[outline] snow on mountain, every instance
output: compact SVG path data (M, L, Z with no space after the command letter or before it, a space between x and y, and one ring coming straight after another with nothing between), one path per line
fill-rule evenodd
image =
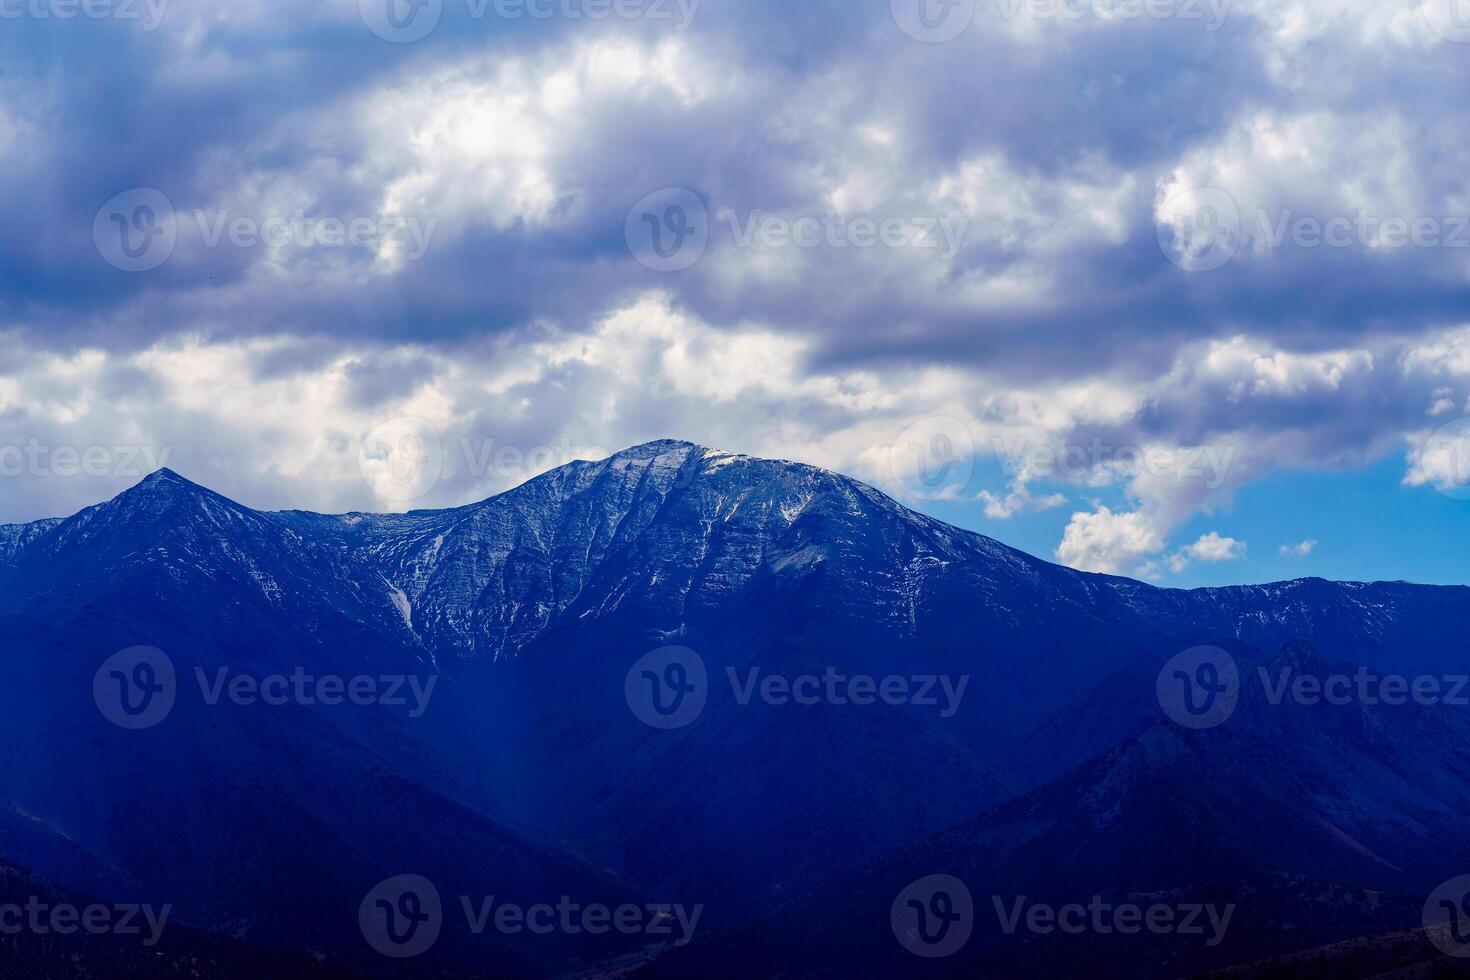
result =
M4 712L17 765L0 773L0 836L12 811L60 829L95 861L163 887L187 884L228 853L230 892L195 895L210 923L239 919L288 934L295 915L263 901L287 866L303 907L331 905L391 860L396 874L422 852L453 874L466 847L484 868L524 859L527 877L554 887L566 855L588 889L585 863L637 888L709 902L714 918L756 915L832 877L1017 798L1046 801L1048 826L1082 812L1101 826L1106 810L1073 808L1043 784L1095 788L1139 777L1161 787L1152 749L1179 741L1138 732L1159 724L1152 679L1173 654L1206 642L1273 650L1299 638L1342 664L1411 673L1450 669L1470 658L1470 589L1311 581L1184 592L1063 568L909 510L862 482L813 467L661 441L553 470L511 491L465 507L396 515L259 513L163 470L112 500L65 519L0 529L0 655L17 667ZM440 673L434 711L411 723L392 714L316 714L259 707L222 713L182 704L147 756L109 730L87 699L100 656L142 642L168 650L181 668ZM768 676L945 677L968 685L953 714L905 705L740 703L725 678L754 670ZM669 733L644 725L624 700L625 675L644 654L671 642L696 650L709 670L708 706L695 724ZM1372 815L1388 798L1436 792L1431 776L1355 735L1344 781L1362 803L1329 823L1380 851L1392 844ZM49 875L73 866L50 835L30 842L23 864ZM1172 823L1147 817L1148 797L1131 798L1137 836ZM60 774L79 760L95 777L82 793ZM1271 792L1250 782L1250 810L1268 810ZM1332 741L1312 736L1313 761L1331 760ZM1295 838L1322 852L1332 841L1313 830ZM1280 799L1300 816L1312 803L1295 792ZM1212 751L1200 763L1230 769L1231 753ZM161 842L129 814L171 829ZM1281 737L1306 739L1317 715ZM1130 747L1110 766L1096 760L1121 745ZM350 883L331 869L343 860L354 868Z
M670 636L769 576L792 582L820 580L826 609L916 637L964 602L987 628L1013 638L1047 631L1047 621L1100 625L1123 622L1163 635L1230 637L1269 646L1298 636L1318 641L1354 637L1383 653L1423 633L1426 609L1466 606L1467 590L1391 584L1299 582L1185 592L1061 568L910 510L865 484L816 467L717 452L685 442L659 441L629 449L607 459L562 466L514 490L466 507L401 515L274 513L255 512L163 469L115 499L68 518L0 528L0 561L33 569L16 584L54 599L84 590L47 573L77 555L87 571L117 580L136 570L184 581L193 577L246 581L269 606L326 608L442 664L511 660L560 622L610 617L634 601ZM1444 656L1463 654L1466 641L1456 641Z
M0 561L10 561L20 549L31 543L34 539L51 530L61 523L60 519L47 519L31 523L10 525L0 525Z

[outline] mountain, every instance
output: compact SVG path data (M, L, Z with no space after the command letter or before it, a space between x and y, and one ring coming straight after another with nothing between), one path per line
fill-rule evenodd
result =
M647 937L446 936L424 962L492 975L534 975L660 954L655 966L714 951L715 962L766 962L769 915L850 888L923 855L964 869L957 855L1044 868L1054 887L1262 887L1286 902L1308 862L1333 872L1311 886L1415 889L1430 872L1430 838L1463 830L1462 729L1438 716L1256 713L1243 701L1237 737L1185 732L1163 718L1153 688L1161 666L1200 643L1228 646L1247 668L1286 648L1355 670L1443 674L1470 660L1470 589L1305 580L1268 586L1182 591L1062 568L908 510L870 486L823 469L661 441L559 468L507 493L460 508L392 515L257 512L163 470L116 498L63 520L0 528L0 650L14 681L0 690L0 856L89 894L169 893L187 926L292 949L309 949L335 968L362 951L353 918L362 893L392 874L424 874L449 893L584 896L706 905L699 943L671 952ZM317 675L406 678L433 696L409 706L209 702L203 678ZM141 645L164 651L178 675L177 706L157 727L129 732L99 714L92 681L108 656ZM671 728L637 704L639 686L681 676L642 659L671 645L680 671L703 668L702 709ZM1183 874L1169 843L1205 826L1197 812L1232 801L1231 850L1197 875ZM1231 774L1219 796L1179 789L1191 767ZM1281 841L1248 817L1277 810L1292 815ZM1292 935L1269 931L1251 958L1292 951ZM807 682L822 694L806 705L780 692ZM1225 870L1248 872L1249 883L1216 880ZM1239 760L1263 760L1252 780Z
M159 905L148 909L149 914L107 907L90 896L60 886L12 864L0 860L0 907L17 908L25 918L11 918L8 925L29 921L31 906L37 908L40 922L49 924L52 911L60 907L82 910L105 908L111 922L124 923L129 916L134 923L121 925L130 935L97 935L80 928L35 932L27 930L0 934L0 960L7 976L39 978L83 977L182 980L204 976L245 980L265 976L312 976L345 980L353 975L321 966L303 954L284 953L178 927L168 928L168 911Z
M764 920L678 951L649 975L814 976L887 975L918 966L886 928L893 899L915 880L941 873L965 881L975 892L974 933L935 973L956 976L1051 975L1087 963L1092 976L1185 976L1279 953L1285 930L1297 949L1417 924L1427 895L1470 863L1470 713L1441 704L1307 703L1273 696L1281 678L1353 676L1355 667L1330 661L1305 644L1294 642L1271 656L1236 645L1235 658L1246 673L1275 682L1245 683L1228 724L1194 731L1155 717L1126 739L1052 783L816 888L775 909ZM1095 895L1112 904L1233 907L1228 928L1217 944L1177 935L1007 934L1000 908L1089 902ZM1095 694L1097 701L1117 698L1126 685L1109 684ZM1132 689L1152 688L1155 678L1139 676Z
M54 528L61 521L57 519L48 519L29 524L13 525L0 525L0 560L11 560L19 550L37 537Z

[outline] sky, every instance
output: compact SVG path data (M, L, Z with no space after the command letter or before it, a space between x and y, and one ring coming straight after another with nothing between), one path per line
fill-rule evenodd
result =
M0 523L68 514L115 494L160 464L251 506L341 512L459 505L503 491L552 466L663 437L825 466L871 482L908 505L1062 563L1183 588L1302 577L1465 583L1470 491L1470 5L1458 0L431 0L3 0L0 4L0 214L10 232L0 242Z

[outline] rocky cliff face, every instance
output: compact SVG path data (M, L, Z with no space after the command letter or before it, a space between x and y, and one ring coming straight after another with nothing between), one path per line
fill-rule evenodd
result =
M1470 660L1470 589L1316 581L1185 592L1062 568L913 512L865 484L816 468L661 441L555 470L506 494L461 508L398 515L258 513L163 470L113 500L64 519L0 529L0 656L11 672L0 692L0 856L93 895L143 886L179 902L181 922L287 946L307 944L332 914L328 960L363 888L409 869L465 891L497 894L511 868L523 898L636 894L709 905L708 926L736 939L710 950L700 966L738 963L735 948L780 960L790 950L751 941L746 927L786 936L764 917L799 912L839 941L872 911L851 902L931 863L1053 889L1198 885L1181 857L1204 831L1228 841L1199 874L1300 875L1306 855L1339 886L1413 887L1433 864L1435 842L1464 833L1467 774L1454 762L1466 736L1459 714L1254 711L1245 700L1232 735L1183 734L1162 716L1153 685L1164 662L1189 646L1225 643L1248 665L1298 640L1345 669L1442 674ZM440 685L424 714L314 704L208 704L194 678L219 672L433 677ZM126 732L99 715L91 684L104 658L140 643L166 650L179 676L178 704L167 721L146 732ZM703 708L687 725L664 731L638 717L624 685L642 656L671 644L689 649L704 669ZM577 948L464 936L439 951L461 965L489 951L524 972L569 969L628 951L594 942ZM746 685L832 677L922 685L942 702L769 698ZM1252 955L1273 953L1269 896ZM1301 895L1300 889L1261 885L1260 895Z

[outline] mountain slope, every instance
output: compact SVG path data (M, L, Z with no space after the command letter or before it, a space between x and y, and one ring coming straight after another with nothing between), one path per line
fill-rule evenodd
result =
M1364 805L1316 826L1298 793L1311 776L1267 740L1236 745L1297 777L1292 787L1242 779L1230 753L1206 752L1159 724L1152 679L1172 654L1204 642L1232 643L1244 655L1303 639L1344 664L1410 673L1445 670L1470 658L1470 589L1318 582L1184 592L1062 568L910 511L865 484L816 468L662 441L554 470L510 492L462 508L397 515L258 513L163 470L117 498L72 517L0 532L0 656L17 667L1 732L14 764L0 779L0 827L24 865L93 892L144 880L186 892L196 923L301 943L290 923L416 863L495 894L494 868L547 889L566 879L582 894L646 893L709 906L708 928L739 937L748 922L957 825L963 847L997 827L989 840L1042 841L1033 857L1072 852L1074 882L1129 879L1122 866L1089 864L1095 852L1154 868L1146 829L1184 836L1199 810L1229 801L1180 790L1178 772L1218 766L1249 805L1231 833L1262 830L1252 815L1285 806L1300 828L1284 843L1257 836L1262 873L1294 868L1293 854L1339 855L1344 834L1409 876L1424 869L1425 828L1458 828L1460 771L1445 758L1446 784L1329 714L1273 733L1312 746L1316 764L1343 738L1331 785ZM440 684L426 711L203 703L196 686L157 731L126 732L107 725L91 702L92 674L109 654L140 643L166 650L188 684L194 672L405 675ZM684 727L664 731L640 721L624 685L642 656L673 643L695 652L707 675L704 709ZM825 694L811 704L739 693L747 677L790 683L829 676L953 691L952 703L859 703ZM261 909L279 867L300 904ZM1130 819L1112 823L1074 801L1092 794L1127 810ZM1372 813L1415 814L1404 845ZM511 949L506 964L545 965L546 950ZM139 827L140 816L174 829L166 841ZM571 954L580 963L620 951L600 946ZM80 790L76 765L102 775ZM1053 838L1030 821L1045 813Z
M1273 656L1238 651L1242 669L1253 675L1234 714L1220 727L1192 732L1162 718L1035 792L890 854L861 873L812 889L753 926L718 935L671 956L649 975L757 975L846 976L870 970L883 974L918 969L922 962L901 948L886 926L892 901L909 883L933 874L954 875L969 885L975 896L974 933L965 947L928 968L938 976L1050 975L1080 971L1102 976L1183 975L1255 959L1267 954L1416 925L1426 895L1470 861L1470 714L1448 705L1312 704L1274 698L1259 678L1352 676L1355 668L1326 659L1304 644L1292 644ZM1088 904L1094 895L1113 903L1234 906L1230 925L1218 944L1174 935L1007 933L996 906Z

